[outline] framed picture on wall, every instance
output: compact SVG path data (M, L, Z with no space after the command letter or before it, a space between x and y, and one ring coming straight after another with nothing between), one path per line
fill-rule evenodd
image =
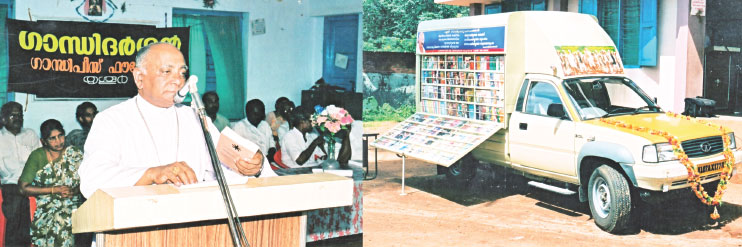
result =
M88 4L87 13L88 16L102 16L103 12L103 1L106 1L104 0L88 0Z

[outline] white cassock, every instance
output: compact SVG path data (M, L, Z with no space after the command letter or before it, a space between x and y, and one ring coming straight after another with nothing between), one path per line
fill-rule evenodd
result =
M311 133L307 133L305 142L302 132L295 128L291 128L283 137L281 140L281 162L290 168L311 167L320 165L323 160L316 160L315 157L320 157L325 155L325 153L321 151L319 147L316 147L312 154L309 158L303 165L299 165L296 160L302 152L308 148L314 139L318 137L318 135ZM336 143L336 153L339 152L340 144Z
M194 171L199 182L215 179L209 153L206 146L199 120L192 108L179 104L166 108L155 107L138 95L133 98L109 108L98 114L90 131L85 146L84 158L79 170L81 183L80 190L85 197L90 197L97 189L102 188L133 186L143 175L148 168L170 164L177 161L186 162ZM222 165L225 176L230 183L246 182L247 177ZM266 158L264 158L261 176L275 176ZM218 143L219 132L210 121L208 125L214 144Z
M247 119L243 119L238 122L234 123L231 128L238 134L246 139L251 141L259 146L263 154L266 155L268 154L268 149L275 146L275 142L272 135L272 130L269 124L265 121L260 122L257 127L253 126Z

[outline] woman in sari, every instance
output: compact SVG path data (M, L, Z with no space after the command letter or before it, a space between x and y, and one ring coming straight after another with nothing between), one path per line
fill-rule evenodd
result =
M33 245L38 246L75 246L75 240L71 230L71 214L83 202L83 198L79 191L79 177L77 171L83 156L79 149L65 144L65 132L60 122L54 119L49 119L42 123L40 128L42 147L35 150L30 154L18 183L22 194L30 196L36 196L37 205L30 231Z

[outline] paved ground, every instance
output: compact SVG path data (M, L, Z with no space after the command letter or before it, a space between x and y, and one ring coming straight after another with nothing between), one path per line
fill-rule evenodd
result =
M735 178L736 183L730 185L724 197L724 205L718 208L722 217L718 222L710 221L705 207L699 206L695 199L675 201L655 206L646 206L639 209L642 213L638 230L627 234L614 235L603 232L593 222L586 203L580 203L576 196L564 196L519 185L515 182L506 182L498 173L482 172L467 184L455 185L449 183L443 175L437 175L435 166L418 160L408 159L406 165L406 195L401 196L401 160L391 153L379 152L379 178L364 183L364 233L362 237L349 238L345 241L325 242L315 246L361 246L387 246L593 246L597 245L618 246L742 246L742 183L742 177ZM710 119L736 130L742 137L742 118L722 117ZM366 132L382 132L393 123L385 123L366 127ZM482 171L490 170L483 166Z

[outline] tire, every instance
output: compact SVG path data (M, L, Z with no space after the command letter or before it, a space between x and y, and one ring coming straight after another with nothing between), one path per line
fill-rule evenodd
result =
M613 168L607 165L602 165L594 170L589 180L588 189L588 201L592 215L597 226L607 232L614 233L618 233L631 228L632 224L632 199L629 184L622 174Z
M457 184L467 182L474 176L475 172L474 159L468 154L450 166L445 169L445 174L447 179L452 182Z

